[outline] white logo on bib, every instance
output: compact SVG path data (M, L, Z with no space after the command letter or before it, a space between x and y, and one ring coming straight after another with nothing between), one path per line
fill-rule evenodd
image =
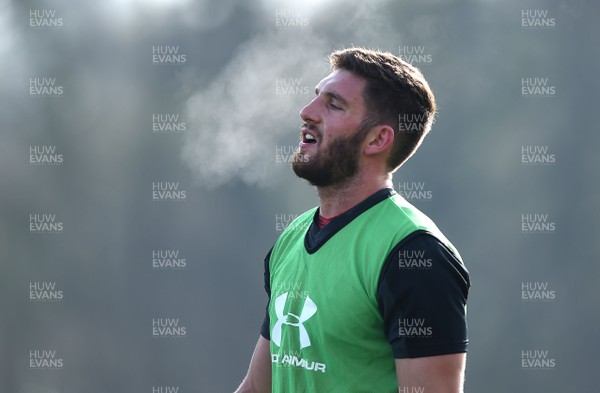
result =
M300 349L311 346L311 342L304 324L308 320L317 312L317 307L313 300L307 296L303 307L300 316L290 313L286 315L283 314L284 307L286 303L288 292L286 292L275 298L275 311L278 319L272 330L271 337L272 341L279 347L281 343L282 325L294 326L299 328L300 340Z

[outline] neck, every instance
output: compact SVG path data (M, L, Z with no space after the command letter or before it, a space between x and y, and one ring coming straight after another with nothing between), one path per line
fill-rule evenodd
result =
M370 177L366 179L362 176L358 175L342 184L324 187L318 187L317 191L320 202L320 215L324 217L332 217L340 214L350 209L358 204L374 193L384 188L393 188L391 173L378 177Z

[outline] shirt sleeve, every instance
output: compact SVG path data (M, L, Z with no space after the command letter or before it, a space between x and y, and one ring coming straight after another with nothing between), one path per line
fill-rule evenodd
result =
M418 231L403 239L390 253L381 273L377 295L378 307L383 317L385 334L391 346L395 358L412 358L466 352L468 343L466 313L466 303L470 286L469 273L460 259L434 236L428 232Z
M262 324L261 328L260 333L265 339L270 340L270 324L269 313L268 309L271 295L270 282L270 270L269 265L272 248L268 253L264 259L264 289L268 296L268 299L266 307L265 317Z

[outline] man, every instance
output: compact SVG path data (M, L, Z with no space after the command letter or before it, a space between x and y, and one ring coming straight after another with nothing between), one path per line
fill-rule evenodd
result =
M420 71L391 54L356 48L331 53L330 60L333 72L318 84L315 98L301 110L301 140L292 165L294 172L316 186L320 204L296 219L281 235L265 259L265 288L269 296L266 318L246 376L237 392L318 393L391 392L462 393L467 346L466 301L470 284L468 273L457 251L430 219L407 202L393 190L392 175L416 150L431 127L436 109L434 96Z

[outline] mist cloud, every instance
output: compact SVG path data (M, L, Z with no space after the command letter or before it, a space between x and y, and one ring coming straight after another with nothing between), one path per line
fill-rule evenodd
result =
M298 32L290 31L277 31L256 37L245 44L223 71L207 88L192 95L187 102L186 117L189 121L189 128L182 154L184 160L190 167L196 181L203 185L214 186L226 183L237 177L249 184L268 185L275 169L274 152L278 141L285 140L288 144L297 143L301 121L298 114L300 109L313 98L314 85L328 72L326 57L328 51L323 43L307 29ZM276 82L278 78L296 80L306 90L306 94L276 94Z

